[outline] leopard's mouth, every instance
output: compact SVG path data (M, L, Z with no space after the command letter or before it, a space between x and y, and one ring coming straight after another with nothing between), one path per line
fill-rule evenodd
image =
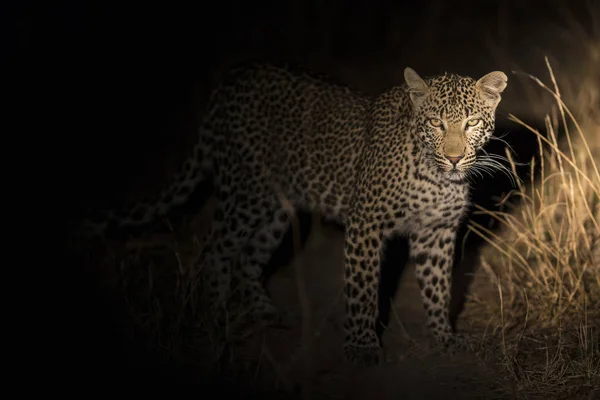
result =
M466 176L465 172L461 171L457 169L453 169L448 171L446 171L447 179L454 183L461 183L465 181Z
M448 163L438 163L438 166L443 173L448 174L464 174L464 170L461 165L451 165Z
M435 160L436 164L443 176L445 176L450 182L455 183L463 183L466 179L467 173L462 165L452 165L449 163L442 162L438 159L439 160Z

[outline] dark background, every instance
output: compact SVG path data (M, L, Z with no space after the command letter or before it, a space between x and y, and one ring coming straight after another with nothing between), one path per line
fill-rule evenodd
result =
M498 62L487 48L492 41L509 52L507 59L518 60L533 72L542 72L543 59L527 41L551 41L546 23L552 21L561 26L568 17L561 7L564 2L548 3L541 7L530 1L481 2L467 1L406 2L402 1L241 1L235 0L210 3L165 3L160 5L91 1L61 1L45 7L30 7L22 11L17 23L26 62L21 66L35 83L27 98L46 111L51 110L52 121L59 130L51 132L53 145L59 150L54 161L62 184L68 189L74 180L79 186L71 198L73 207L83 201L102 204L120 201L131 186L148 186L147 175L155 181L168 164L176 164L186 144L193 142L196 119L214 79L224 68L248 59L270 59L293 60L330 75L368 93L375 94L394 84L401 83L401 71L408 64L424 76L447 71L481 76L494 68L508 69L509 61ZM578 11L583 6L571 1L569 8ZM507 95L517 90L512 78Z
M509 70L517 66L535 73L544 73L542 53L550 47L567 72L575 57L549 34L567 26L572 16L587 30L593 18L583 2L569 2L569 13L563 7L566 2L495 1L348 1L334 0L175 2L160 4L79 0L54 2L43 5L17 1L7 2L3 62L12 68L17 86L15 101L25 105L22 120L34 128L22 138L45 156L33 160L39 201L64 223L79 218L84 208L114 205L154 190L168 178L195 139L195 127L213 80L226 68L247 59L296 61L372 95L402 81L402 71L407 64L424 76L446 71L480 76L495 69ZM40 329L41 338L56 337L51 347L52 357L42 357L46 371L60 372L89 383L105 385L117 382L153 384L173 383L176 375L185 381L185 375L171 366L151 370L138 367L152 365L147 355L123 340L119 328L121 305L104 301L93 280L73 259L64 257L60 284L52 287L52 296L60 299L53 311L53 324ZM506 138L519 153L518 160L527 162L534 152L533 137L507 122L505 116L511 111L539 125L539 116L527 109L516 81L509 74L509 85L499 113L498 132L513 132ZM481 183L475 196L477 202L490 204L492 195L509 190L508 182L501 179L492 183Z

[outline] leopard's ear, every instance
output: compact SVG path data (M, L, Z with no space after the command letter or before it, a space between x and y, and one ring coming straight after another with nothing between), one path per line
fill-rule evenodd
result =
M408 86L408 92L410 96L411 100L416 107L420 106L425 99L429 93L429 88L425 82L412 68L406 67L404 71L404 77L406 82Z
M507 78L506 74L500 71L496 71L489 73L481 78L476 83L476 88L480 94L481 97L488 106L496 108L501 99L500 94L503 92L507 85Z

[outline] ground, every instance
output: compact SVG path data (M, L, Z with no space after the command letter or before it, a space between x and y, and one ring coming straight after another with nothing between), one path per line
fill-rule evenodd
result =
M306 246L305 252L295 261L303 270L305 281L309 282L306 286L306 298L310 299L311 307L311 324L314 330L320 333L314 343L311 358L311 371L317 372L314 391L337 393L340 398L360 399L369 397L377 399L406 398L410 399L437 398L476 398L480 395L489 399L489 393L503 389L497 385L493 363L486 362L472 354L443 355L429 347L429 338L424 323L425 319L418 286L414 277L414 270L410 265L404 272L394 304L390 324L383 337L387 363L378 367L345 370L339 366L339 342L342 338L339 322L343 312L343 304L338 301L341 290L343 237L338 232L322 228L314 232ZM270 288L277 303L292 308L298 308L294 288L298 280L285 275L283 271L272 279ZM288 353L289 348L280 353Z
M269 281L268 289L276 305L304 317L290 330L275 329L257 330L253 335L226 344L217 338L202 316L202 303L192 300L201 297L190 283L191 258L187 252L194 247L194 233L200 233L210 217L210 203L183 231L112 242L101 269L106 288L115 296L124 299L127 306L125 325L129 335L172 365L178 365L168 373L181 374L176 381L187 384L202 382L207 377L220 391L240 387L233 392L244 399L268 391L274 398L415 399L464 399L547 398L591 399L600 398L598 377L565 378L566 373L552 371L552 353L538 351L529 367L540 369L543 378L532 381L514 375L515 368L507 365L507 360L518 361L506 352L515 335L501 339L491 326L485 326L485 315L476 315L482 309L469 301L458 321L458 328L476 338L472 351L454 354L443 354L431 346L424 322L425 315L411 265L404 271L392 309L389 326L383 336L387 363L377 367L355 368L342 364L342 271L343 237L341 231L321 224L316 218L305 246L289 264L278 269ZM473 284L477 298L494 297L496 288L478 271ZM597 371L598 364L594 364L589 371Z

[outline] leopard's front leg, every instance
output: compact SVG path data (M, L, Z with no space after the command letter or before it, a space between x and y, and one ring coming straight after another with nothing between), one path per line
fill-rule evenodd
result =
M382 236L380 230L375 228L372 222L364 218L366 212L362 210L351 217L346 229L345 237L344 256L346 307L344 353L348 362L360 365L371 365L380 363L382 359L382 352L375 328L378 312L378 288L380 272L380 255L382 247Z
M449 313L451 297L451 276L454 258L456 234L456 230L452 227L445 227L434 230L424 230L410 235L409 240L411 258L414 262L416 267L416 277L421 291L421 295L427 315L427 328L437 341L445 345L453 344L455 339L450 322Z

